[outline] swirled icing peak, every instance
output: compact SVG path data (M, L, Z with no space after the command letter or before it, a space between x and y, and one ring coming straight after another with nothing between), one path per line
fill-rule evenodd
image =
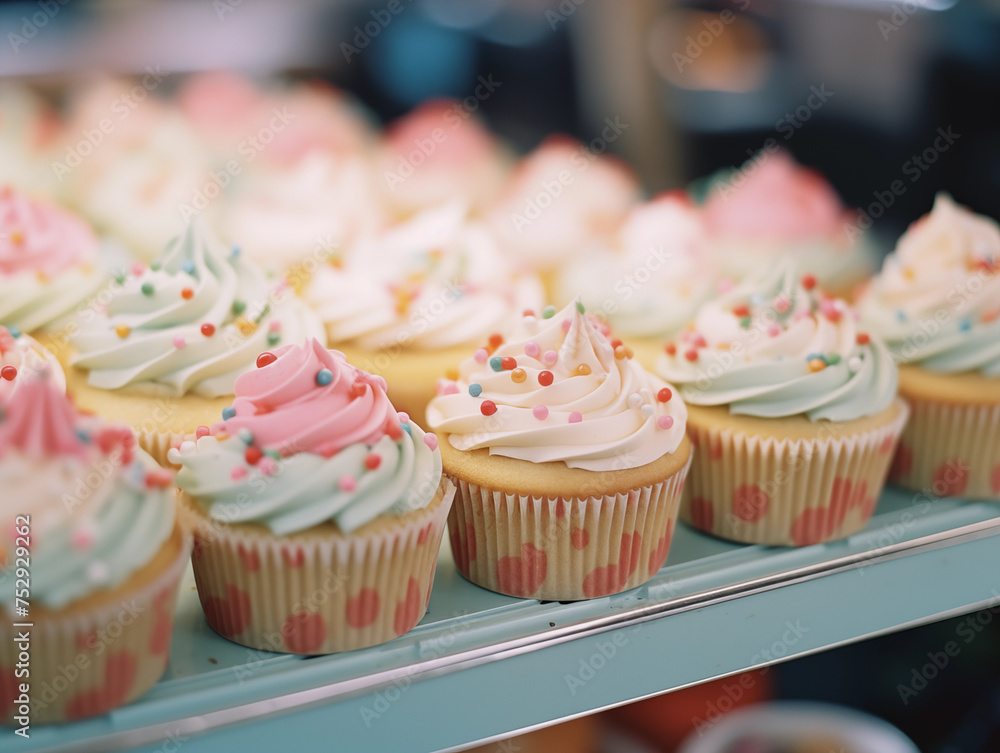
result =
M57 609L101 588L112 588L149 561L174 529L174 513L172 474L159 468L147 455L136 449L134 436L127 427L103 424L98 419L79 415L62 392L47 380L29 379L0 413L0 519L13 523L15 516L30 516L31 567L31 600ZM9 608L15 594L12 569L0 570L0 602ZM14 529L9 525L0 528L0 563L15 550Z
M169 460L181 466L176 484L204 505L212 518L229 523L255 521L267 525L277 534L287 534L331 521L347 533L383 514L400 514L427 506L439 491L441 464L436 438L393 409L386 396L384 380L349 365L340 352L325 350L317 340L260 354L256 369L241 376L236 385L236 399L219 424L197 430L197 439L170 451Z
M812 276L797 277L788 261L726 290L699 308L690 329L666 346L655 367L658 374L678 384L685 400L695 405L728 405L732 413L772 418L804 414L813 420L847 421L882 411L895 398L898 374L889 352L878 338L857 330L855 314L844 301L820 293Z
M349 445L360 442L374 445L393 426L399 423L396 411L387 398L385 380L349 365L341 352L325 349L318 340L312 339L303 346L286 346L274 352L272 363L266 354L261 362L263 367L248 371L237 379L233 415L224 422L226 432L248 431L262 449L276 449L284 456L306 451L328 458Z
M1000 376L1000 227L995 221L955 204L947 194L939 194L930 213L913 223L900 239L894 252L886 258L881 273L875 277L859 305L864 323L884 338L897 360L903 363L915 363L929 370L943 372L979 371L988 376Z
M539 318L532 314L522 317L511 333L491 335L488 343L460 365L458 381L442 383L427 412L429 426L449 434L448 439L457 450L488 448L490 453L532 462L562 461L569 467L597 471L639 467L675 451L683 440L687 409L665 382L644 370L620 341L611 338L609 326L587 314L578 300L558 312L547 306Z
M271 283L259 269L243 260L237 249L227 253L216 239L194 222L184 234L172 240L152 265L134 267L131 275L122 276L104 313L82 327L73 340L78 352L73 365L89 371L89 384L106 389L124 389L180 396L191 391L209 398L232 394L236 377L251 366L259 352L282 343L297 342L322 334L321 324L283 283Z

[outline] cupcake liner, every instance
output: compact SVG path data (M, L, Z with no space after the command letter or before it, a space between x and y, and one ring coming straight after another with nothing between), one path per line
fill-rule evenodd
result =
M595 598L631 589L649 580L665 563L676 521L684 482L692 462L690 457L685 467L661 483L611 495L584 498L528 496L489 489L458 479L458 493L448 521L452 550L459 572L474 584L510 596L554 600L575 600Z
M0 723L21 725L18 699L21 694L20 683L28 683L30 724L69 722L103 714L132 701L150 689L161 677L168 662L175 606L180 582L189 560L192 544L190 535L179 528L173 535L183 538L178 554L161 573L141 587L125 592L123 598L99 604L81 613L66 614L54 613L20 619L5 616L0 628ZM22 630L29 633L30 646L26 663L16 641ZM18 677L16 666L27 663L28 678ZM31 622L34 626L27 628L14 627L18 622Z
M846 537L863 528L871 517L887 475L896 444L910 413L904 401L898 401L899 412L887 425L842 436L833 429L829 438L809 439L782 439L754 435L719 427L703 428L689 417L688 434L697 448L680 515L686 524L723 538L746 543L789 546L803 546Z
M199 597L209 626L228 640L256 649L308 655L340 652L383 643L412 630L426 611L446 519L454 494L454 485L443 479L443 494L424 509L409 512L396 519L381 518L351 535L274 535L262 526L231 526L211 520L192 499L181 493L182 506L195 535L192 560Z
M890 481L907 489L925 491L936 496L955 496L985 499L1000 499L1000 405L957 405L907 398L912 410L912 417L903 432L890 473Z
M167 455L171 448L178 447L188 438L193 438L193 434L189 434L174 432L153 432L136 430L136 436L137 444L157 462L164 469L179 470L180 466L169 462Z

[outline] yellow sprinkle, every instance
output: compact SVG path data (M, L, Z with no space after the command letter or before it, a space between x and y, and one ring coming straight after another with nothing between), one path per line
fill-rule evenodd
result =
M912 268L908 267L902 267L902 275L906 280L911 281L915 279L915 274Z
M257 328L256 324L245 317L239 317L235 323L241 335L247 337L253 334Z
M591 368L586 364L580 364L576 369L576 374L584 376L591 374Z
M808 364L810 371L815 372L821 371L826 368L826 362L822 359L817 358L809 361Z
M123 339L127 337L131 331L130 327L126 325L118 325L115 327L115 331L118 336Z
M521 368L517 368L511 371L511 378L513 382L518 383L522 383L527 379L526 372Z
M445 371L446 378L452 381L457 381L459 377L459 373L457 369L454 368L450 368Z
M14 245L22 245L25 241L23 232L19 231L13 231L10 235L11 240Z

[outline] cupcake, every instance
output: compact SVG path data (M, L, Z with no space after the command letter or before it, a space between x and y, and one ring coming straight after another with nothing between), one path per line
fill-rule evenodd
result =
M651 578L666 561L692 449L685 435L686 407L666 383L643 369L623 345L613 346L607 326L586 314L578 300L558 313L550 306L539 317L524 315L506 337L497 336L460 364L458 380L446 383L428 408L428 425L439 433L444 470L458 488L449 523L452 550L460 573L475 584L511 596L563 600L594 598L634 588Z
M844 301L819 293L813 276L798 277L788 262L748 279L701 306L689 330L667 345L655 368L659 375L676 383L689 409L688 433L697 450L681 513L682 519L700 529L731 540L757 544L802 546L845 537L863 528L870 519L884 483L894 448L910 411L897 396L898 371L884 343L858 328L854 313Z
M503 251L518 263L529 266L540 274L547 288L547 297L555 299L555 276L558 269L570 261L579 250L608 237L621 225L630 209L639 199L640 189L635 175L626 164L611 156L594 154L570 137L556 136L549 138L534 151L519 161L488 214L488 221Z
M447 100L434 100L423 104L387 127L378 150L376 171L383 201L394 217L404 217L458 199L467 202L475 213L482 214L495 198L509 170L504 150L497 139L459 102Z
M80 408L126 424L135 429L141 446L162 463L168 448L201 426L214 424L231 401L237 376L252 366L259 352L283 343L297 343L323 334L322 324L283 283L270 281L258 268L242 259L237 249L226 251L219 240L195 223L182 235L172 239L150 267L137 263L128 275L120 276L104 311L82 320L73 340L67 388Z
M589 312L595 313L610 323L615 333L627 342L644 368L652 369L664 340L675 336L693 318L696 308L714 292L715 271L714 259L709 250L701 211L680 192L670 192L633 208L623 226L608 241L582 251L560 271L558 281L559 301L571 300L578 294Z
M456 364L477 344L496 332L506 320L526 309L539 310L543 297L539 282L533 275L521 274L508 263L483 224L470 219L463 204L451 203L425 212L347 249L342 256L335 256L314 274L303 296L325 322L330 345L344 352L350 362L386 378L395 405L421 423L439 377Z
M411 630L425 613L445 523L455 490L443 477L436 439L394 409L386 396L384 380L348 365L343 356L313 340L302 346L289 345L260 355L256 367L237 379L236 398L224 421L170 452L170 461L181 466L177 478L183 508L195 531L194 569L199 596L210 626L224 637L252 648L299 654L333 653L382 643Z
M51 334L63 327L76 309L93 297L107 278L97 269L99 244L93 232L82 220L56 205L33 200L7 186L0 190L0 323L29 334L48 329Z
M41 379L50 382L58 392L65 393L66 386L65 377L62 368L54 355L35 340L19 331L0 326L0 408L10 401L23 385L33 380Z
M167 666L174 608L180 581L191 553L191 536L179 525L171 475L134 447L134 437L126 427L102 424L97 418L78 415L67 400L53 385L41 379L26 381L0 413L0 521L0 562L8 565L0 571L0 692L5 723L29 716L31 724L73 721L105 713L141 696L159 679ZM30 640L30 710L16 701L19 691L15 666L20 666L18 636L26 632ZM30 568L30 598L20 591L25 581L16 578L21 566Z
M845 209L834 190L818 172L799 166L786 151L764 152L753 164L720 177L711 185L704 206L706 223L720 269L727 275L740 279L785 259L791 260L798 274L813 273L821 287L847 297L875 271L877 251L855 224L856 214Z
M903 435L889 478L898 485L943 496L1000 499L1000 228L996 222L955 204L946 194L939 194L930 213L913 224L903 235L859 304L864 324L884 339L900 365L900 393L910 404L914 413Z

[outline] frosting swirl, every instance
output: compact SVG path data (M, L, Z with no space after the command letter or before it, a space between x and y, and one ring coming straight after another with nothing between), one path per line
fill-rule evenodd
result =
M540 320L526 315L508 337L493 336L491 350L483 348L461 364L457 382L445 382L427 409L428 425L449 434L450 443L459 451L488 448L490 453L532 462L560 461L572 468L601 471L640 467L676 450L684 437L687 409L665 382L644 370L619 341L609 339L609 327L584 314L584 306L578 300L558 313L547 307Z
M468 220L465 206L453 203L425 212L367 242L358 243L343 257L316 271L304 295L326 324L331 343L353 341L363 348L371 350L402 346L430 350L472 343L485 337L513 313L539 307L542 297L540 284L534 276L517 274L506 261L482 225Z
M94 268L98 254L98 240L92 231L83 221L57 206L32 200L8 187L0 190L0 321L28 332L56 324L99 288L104 278Z
M48 381L59 391L64 393L66 389L65 375L56 357L32 338L17 331L11 332L8 328L0 326L0 407L8 402L19 390L22 385L34 379L40 379Z
M179 396L192 392L209 398L233 394L236 378L253 364L258 353L281 342L300 342L323 333L318 319L282 284L271 284L259 269L243 261L237 250L226 255L218 241L193 223L183 235L173 239L149 268L138 264L129 277L121 278L104 313L82 326L72 340L78 351L72 364L89 371L89 384L104 389L128 388L134 391Z
M580 256L564 268L559 283L562 299L567 300L579 294L587 309L606 318L617 332L626 337L664 337L673 335L689 322L697 308L713 291L714 263L709 251L701 212L682 194L670 193L635 207L626 222L609 244L603 244Z
M946 194L939 194L930 213L914 223L900 239L894 252L886 258L882 271L872 282L859 304L863 322L884 339L900 363L915 363L931 371L950 372L978 371L990 377L1000 377L1000 228L995 221L955 204Z
M28 380L0 414L0 516L8 525L0 529L0 559L12 559L16 548L15 533L9 524L19 515L30 515L31 573L31 600L56 610L99 589L113 588L147 563L171 534L175 520L171 475L134 446L134 437L128 428L102 424L93 418L78 416L65 396L46 380ZM0 591L5 608L13 608L14 570L0 571Z
M899 373L882 341L857 330L855 316L844 301L820 294L810 276L798 280L787 262L727 290L700 308L690 329L675 342L669 342L656 365L656 373L680 385L682 398L695 405L728 405L731 413L765 417L782 417L804 414L811 420L847 421L880 412L894 400Z
M383 380L348 364L340 352L326 350L314 339L303 346L288 346L261 356L258 369L242 375L236 385L236 399L227 419L168 453L171 462L181 465L176 485L204 504L211 518L229 523L258 521L280 536L331 521L347 533L383 514L400 514L427 506L437 493L441 477L441 461L434 435L426 434L403 414L397 414L387 399Z

